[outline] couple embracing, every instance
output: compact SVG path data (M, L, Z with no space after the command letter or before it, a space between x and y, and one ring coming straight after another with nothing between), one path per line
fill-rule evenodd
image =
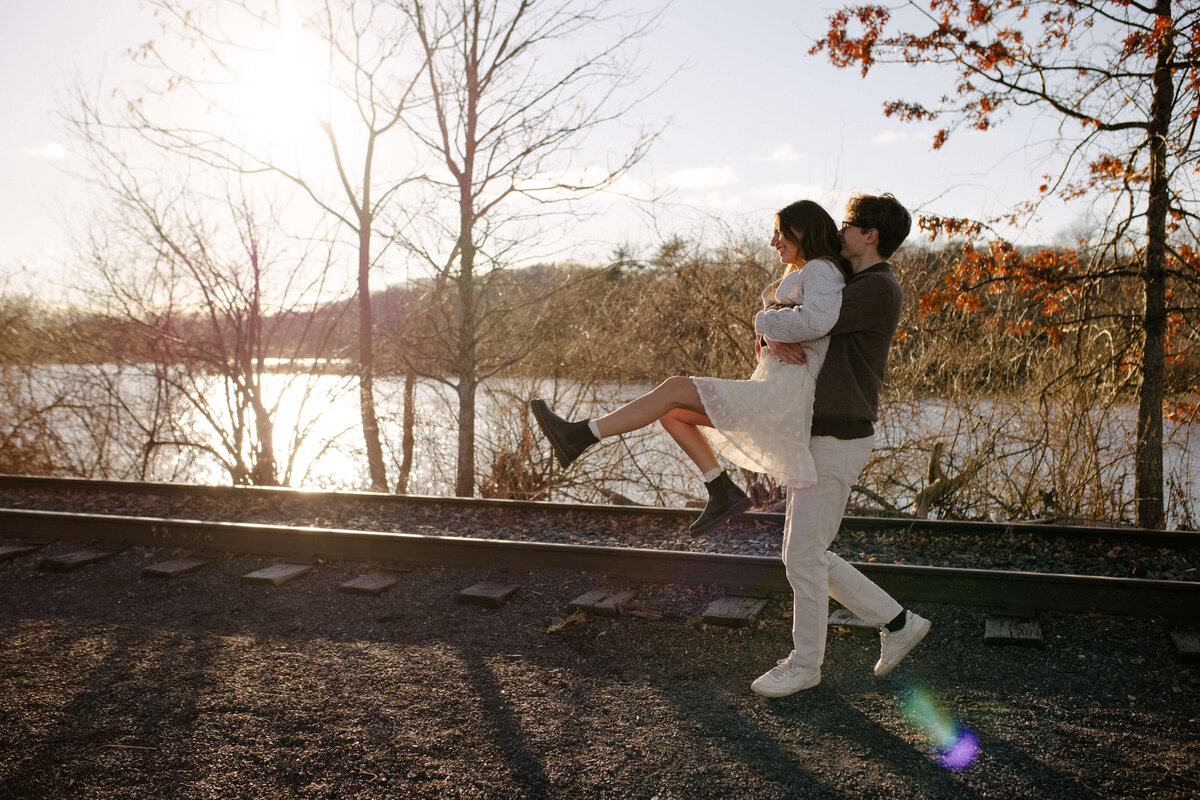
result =
M690 530L699 536L750 506L748 497L721 468L717 454L746 469L769 474L788 487L782 556L794 595L792 652L751 684L755 693L778 698L819 685L830 596L868 623L880 627L881 654L873 672L885 676L925 637L931 623L907 609L828 548L837 534L851 489L871 454L889 348L900 319L902 291L887 261L911 231L911 214L891 195L858 195L850 200L840 229L820 205L803 199L777 212L771 244L786 267L784 275L763 289L763 309L754 317L759 364L748 380L676 376L604 417L572 422L556 416L542 399L531 400L531 410L563 468L602 438L623 434L659 421L698 468L708 490L709 502Z

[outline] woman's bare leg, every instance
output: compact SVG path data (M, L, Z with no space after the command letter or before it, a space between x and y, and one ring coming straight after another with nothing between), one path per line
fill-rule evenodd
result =
M658 420L672 410L681 409L703 414L704 408L697 390L691 378L679 376L669 378L653 390L637 398L609 414L595 420L596 429L601 437L618 435L642 428Z
M657 419L705 476L708 501L700 515L688 528L694 535L703 535L750 506L751 501L720 468L716 456L697 425L706 424L711 426L694 382L689 377L674 376L659 386L608 415L595 420L595 432L602 437L621 434L644 427ZM710 477L710 471L718 474Z
M714 469L719 469L719 462L706 436L700 431L698 426L713 427L707 415L680 408L676 408L660 417L659 422L697 467L703 475Z

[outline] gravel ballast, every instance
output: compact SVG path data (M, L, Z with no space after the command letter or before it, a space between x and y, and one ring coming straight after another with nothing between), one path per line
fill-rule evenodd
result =
M931 636L886 680L872 675L879 639L831 628L821 686L777 701L751 694L748 683L790 649L789 598L773 597L756 625L736 630L703 625L698 616L720 592L712 587L635 586L639 603L663 618L570 616L567 602L604 582L596 575L547 571L523 576L515 600L497 610L456 603L456 594L488 573L422 568L407 573L381 598L344 595L337 586L380 565L323 562L306 576L279 588L243 585L239 577L273 562L258 556L224 555L199 572L172 580L141 578L142 568L179 554L137 547L71 574L38 570L39 558L73 549L61 542L0 565L0 798L748 798L1194 798L1200 791L1200 673L1175 654L1165 622L1152 618L1042 614L1045 648L985 646L982 610L918 603L913 609L935 621ZM964 743L968 730L979 746L970 765L954 770L940 764L951 736Z

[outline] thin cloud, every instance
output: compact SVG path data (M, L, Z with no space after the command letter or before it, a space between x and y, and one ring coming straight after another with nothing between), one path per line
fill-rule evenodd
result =
M738 179L736 170L728 166L708 166L688 168L675 171L668 175L664 184L672 188L691 190L712 190L728 186L736 183Z
M806 158L806 155L798 151L791 144L785 143L778 146L765 157L757 157L753 160L759 161L763 161L783 166L790 166Z
M911 140L914 136L907 131L885 130L875 135L871 140L873 144L891 144Z
M810 199L828 208L837 199L829 187L811 183L795 182L766 185L755 195L765 203L777 207L802 199Z

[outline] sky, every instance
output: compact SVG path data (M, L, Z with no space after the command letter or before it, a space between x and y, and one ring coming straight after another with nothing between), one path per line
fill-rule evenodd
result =
M891 191L913 211L987 218L1030 196L1046 168L1041 159L1050 136L1045 119L1017 118L988 133L960 132L939 152L929 147L935 125L899 123L882 115L883 101L898 98L933 101L951 86L944 74L896 65L875 70L864 80L857 70L838 70L807 52L835 5L784 0L674 0L643 45L647 87L659 86L613 138L597 137L591 144L602 151L638 124L663 131L630 180L665 194L665 202L652 214L622 198L605 199L599 215L574 230L565 256L600 261L618 245L647 243L666 232L688 233L722 224L769 233L772 211L793 200L807 198L823 203L836 220L846 199L855 191ZM29 293L57 301L69 292L78 263L70 238L87 212L90 188L78 176L78 149L55 114L74 79L105 89L124 80L129 71L125 51L154 35L154 20L137 0L0 0L0 217L0 291ZM1023 245L1052 242L1077 223L1068 212L1049 210L1042 219L1008 234ZM641 9L643 2L609 0Z

